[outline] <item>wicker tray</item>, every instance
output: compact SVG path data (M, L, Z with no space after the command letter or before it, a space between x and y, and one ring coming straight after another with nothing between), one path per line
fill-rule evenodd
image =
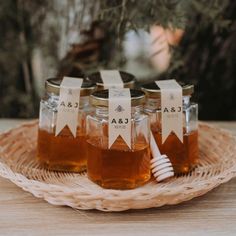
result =
M0 175L8 179L26 191L31 192L35 197L43 198L50 203L56 205L66 205L78 209L97 209L103 211L121 211L131 209L139 209L155 207L159 207L168 204L177 204L181 202L186 201L206 193L220 184L224 183L236 176L236 139L230 134L223 130L215 128L204 123L200 123L199 141L200 143L200 162L198 166L192 173L180 177L176 177L164 183L157 183L153 180L144 186L133 190L128 190L124 191L103 189L87 179L86 173L78 174L48 171L40 167L35 159L35 155L37 134L37 120L23 125L0 135Z

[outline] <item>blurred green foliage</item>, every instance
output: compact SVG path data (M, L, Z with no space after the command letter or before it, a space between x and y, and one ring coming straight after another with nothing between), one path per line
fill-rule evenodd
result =
M97 12L93 20L107 22L106 29L114 39L108 41L117 43L116 47L122 50L120 46L126 31L143 29L148 31L150 26L154 24L159 24L165 27L176 27L185 29L186 33L179 47L173 49L174 53L169 71L164 76L168 78L175 78L196 84L198 88L198 98L200 105L200 117L204 119L236 119L235 93L235 62L236 48L234 44L236 39L235 32L235 22L236 2L228 0L223 1L217 0L194 0L190 1L182 0L101 0L97 1L93 0L48 1L44 0L33 1L27 0L0 0L0 7L0 117L37 117L39 100L32 64L32 53L35 47L43 47L44 53L51 55L59 67L58 48L57 41L61 36L58 31L60 14L58 14L54 25L50 25L45 38L42 32L43 25L47 24L48 13L55 12L55 4L59 2L66 5L80 4L85 8L87 3L94 5L90 12ZM105 57L109 62L113 58ZM97 65L91 63L91 66Z

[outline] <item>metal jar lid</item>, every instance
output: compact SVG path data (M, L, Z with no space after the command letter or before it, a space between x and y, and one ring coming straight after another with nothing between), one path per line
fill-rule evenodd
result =
M156 98L161 98L161 91L157 84L154 82L150 83L148 83L141 86L141 90L149 97ZM188 84L178 83L182 86L183 96L189 96L193 94L194 92L194 85Z
M59 95L60 91L60 85L62 81L62 79L58 78L50 78L46 80L45 85L46 90L48 93L52 93L56 95ZM90 81L86 80L83 80L83 81L80 92L80 96L88 96L95 90L96 86L95 84Z
M134 88L135 82L135 76L129 73L123 71L119 71L120 75L124 85L124 88ZM88 76L88 79L94 83L99 87L97 88L104 89L104 87L103 80L102 80L100 72L96 72Z
M90 101L91 105L95 106L99 106L108 107L109 101L109 90L99 90L95 92L93 92L90 96ZM139 90L130 89L131 99L131 105L132 107L135 106L143 105L145 102L145 96L144 92L143 92Z

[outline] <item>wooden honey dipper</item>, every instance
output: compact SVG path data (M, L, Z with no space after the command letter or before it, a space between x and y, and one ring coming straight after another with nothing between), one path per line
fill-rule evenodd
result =
M151 131L150 144L152 156L153 157L151 160L151 169L153 174L155 178L158 182L162 181L170 177L174 176L174 170L172 164L169 159L165 154L163 155L161 154L157 144L153 136L152 132Z

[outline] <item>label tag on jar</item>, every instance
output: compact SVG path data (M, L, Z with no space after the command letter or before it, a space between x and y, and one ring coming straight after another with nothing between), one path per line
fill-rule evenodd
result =
M108 129L109 141L109 149L119 136L121 136L129 148L131 149L131 100L130 89L126 88L124 89L109 89L109 125Z
M156 81L157 86L160 88L161 92L161 103L162 121L161 119L162 125L162 143L164 143L167 138L170 134L172 132L174 132L181 142L183 142L183 116L182 112L183 108L182 95L182 87L175 81L177 80L164 80L160 81Z
M103 85L105 89L114 88L122 88L124 87L122 78L121 77L120 72L117 70L101 70L100 73L103 83Z
M58 110L56 124L56 130L55 135L56 137L67 124L67 126L75 138L76 136L77 127L78 119L79 104L80 96L80 91L83 81L83 79L68 77L64 77L61 83L60 88L60 93L58 105Z

